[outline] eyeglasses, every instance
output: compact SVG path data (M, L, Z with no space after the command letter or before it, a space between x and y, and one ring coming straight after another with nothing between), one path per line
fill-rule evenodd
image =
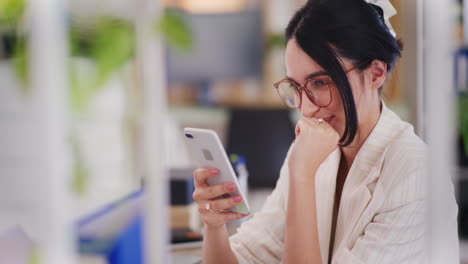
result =
M329 105L332 101L332 95L330 87L335 83L329 78L319 77L315 77L307 80L303 86L293 80L286 78L274 84L274 88L275 87L281 99L288 107L293 108L297 108L301 105L302 97L302 91L304 91L308 98L316 105L320 107L325 107ZM345 71L345 73L349 73L357 67L353 67Z

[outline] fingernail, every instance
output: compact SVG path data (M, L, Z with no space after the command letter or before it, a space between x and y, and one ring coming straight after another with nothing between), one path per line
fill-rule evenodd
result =
M233 198L233 201L236 203L238 203L242 201L242 197L241 196L237 196Z
M219 174L219 170L215 168L211 168L213 169L209 169L209 173L212 175L216 175Z
M235 184L231 183L226 185L226 190L231 192L236 190L236 188Z

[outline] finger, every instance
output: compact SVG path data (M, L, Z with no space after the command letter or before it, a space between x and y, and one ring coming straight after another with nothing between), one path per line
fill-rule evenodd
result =
M232 207L242 202L243 199L242 198L240 195L236 195L236 196L226 198L212 201L211 204L211 208L215 211L221 211Z
M207 186L206 179L209 178L214 177L219 174L219 170L215 168L198 168L193 172L194 182L195 187L200 187Z
M319 127L322 129L323 129L330 132L330 133L335 132L335 129L327 122L323 120L323 121L318 122L317 125Z
M240 219L245 217L249 215L240 214L236 213L230 213L224 212L226 213L220 213L221 216L224 221L230 221Z
M326 130L332 128L327 122L322 119L322 120L314 118L307 118L305 121L309 127L320 129L322 129Z
M200 215L204 215L210 212L208 211L210 210L208 210L203 206L200 204L199 203L198 210L198 211Z
M321 121L320 123L319 119L310 117L311 118L304 118L304 122L311 126L315 127L321 125Z
M306 127L314 127L316 126L313 121L312 118L302 118L297 124L295 129L296 137L297 137L303 132L308 128Z
M231 183L227 182L229 183L224 183L211 186L201 187L197 187L194 192L193 195L193 199L196 201L211 200L215 199L220 196L230 193L236 190L237 188L235 184Z
M317 122L316 124L321 127L330 127L329 123L323 119L321 118L316 120Z

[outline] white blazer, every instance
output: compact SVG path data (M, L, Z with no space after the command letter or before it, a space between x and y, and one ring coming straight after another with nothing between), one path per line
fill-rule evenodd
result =
M333 263L367 263L371 264L398 263L426 263L425 245L426 221L425 209L427 205L426 191L425 154L425 145L414 133L413 127L402 120L382 103L382 112L375 127L360 149L352 165L343 188L338 215L333 251L329 260L329 248L336 179L341 153L339 149L332 152L319 168L316 174L316 192L318 227L322 264ZM240 263L280 263L282 258L288 194L288 171L286 158L280 173L280 177L274 190L265 203L261 211L245 222L230 239L231 248ZM453 186L447 176L446 198L447 202L447 223L446 228L448 253L452 259L444 263L458 263L457 208L454 196Z

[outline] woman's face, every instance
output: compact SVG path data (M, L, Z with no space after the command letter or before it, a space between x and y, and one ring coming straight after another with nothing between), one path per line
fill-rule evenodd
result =
M347 73L355 101L359 121L358 126L358 133L360 127L371 121L372 112L378 111L378 109L374 109L376 105L380 107L380 100L378 94L378 89L372 89L368 86L377 85L373 82L369 81L373 78L367 69L361 72L357 70L353 70ZM335 85L330 85L332 100L328 106L323 107L319 107L312 102L302 90L302 102L298 109L304 117L322 118L326 121L342 136L346 126L346 119L341 97L337 88ZM325 71L299 47L294 38L287 42L285 56L287 76L302 85L306 82L306 77L313 73ZM346 70L351 69L353 66L349 60L342 59L343 67Z

